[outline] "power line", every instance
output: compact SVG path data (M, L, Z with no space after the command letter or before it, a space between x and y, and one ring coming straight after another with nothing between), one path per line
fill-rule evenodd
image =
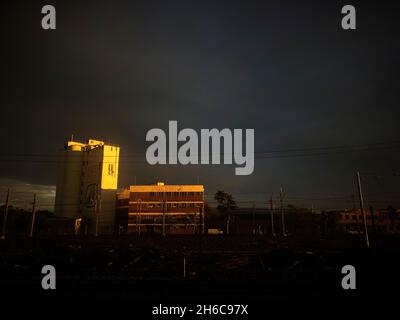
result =
M377 143L345 145L312 147L306 148L286 149L263 151L255 151L255 159L285 158L309 156L324 155L336 154L361 151L384 150L398 148L400 147L400 141L391 141L389 142L381 142ZM23 162L27 161L29 162L48 163L57 162L64 159L64 156L59 154L46 154L22 153L20 154L0 154L0 162L5 162L9 161L18 162ZM136 158L140 160L129 159L118 162L135 163L147 162L142 159L143 154L135 153L137 154L119 155L119 158ZM1 159L9 157L30 157L53 158L57 158L52 160L34 159ZM224 155L221 151L220 153L211 153L201 154L203 156ZM74 161L81 162L82 160L80 155L76 155L76 159L69 159L69 161ZM106 155L101 158L107 157L116 158L116 156L112 155L108 156ZM103 161L103 163L113 163L116 161Z

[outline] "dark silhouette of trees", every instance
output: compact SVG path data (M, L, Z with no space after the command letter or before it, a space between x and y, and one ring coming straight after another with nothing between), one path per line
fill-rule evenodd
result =
M225 192L221 190L218 190L215 195L214 198L217 202L218 203L217 208L219 215L226 221L225 226L225 230L226 234L230 234L230 227L232 216L231 214L233 210L237 209L238 208L231 194Z

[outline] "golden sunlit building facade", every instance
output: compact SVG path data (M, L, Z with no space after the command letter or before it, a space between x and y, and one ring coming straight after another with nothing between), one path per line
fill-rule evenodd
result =
M76 220L76 233L93 234L111 234L114 229L116 194L118 181L119 159L120 148L115 145L107 144L101 141L89 139L85 143L72 140L66 142L64 149L59 152L58 180L57 184L55 206L55 216L64 217Z
M144 233L173 234L192 234L204 230L204 185L167 185L160 182L154 185L135 185L123 190L118 196L117 209L117 220L118 226L129 233Z

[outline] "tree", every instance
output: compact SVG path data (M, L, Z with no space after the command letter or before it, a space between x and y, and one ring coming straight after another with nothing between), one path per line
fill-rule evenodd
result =
M231 215L232 211L236 209L237 209L237 207L236 203L231 195L221 190L218 190L215 195L214 198L217 202L218 203L217 207L218 213L226 219L226 232L228 235L230 231Z

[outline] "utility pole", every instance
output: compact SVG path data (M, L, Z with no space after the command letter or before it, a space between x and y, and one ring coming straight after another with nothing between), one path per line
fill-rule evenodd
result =
M138 235L140 231L139 220L140 209L141 203L141 199L137 199L136 202L136 232Z
M166 205L165 200L163 200L162 205L162 236L166 237L165 228L165 215L166 217L165 207Z
M203 208L201 207L199 208L200 212L200 226L198 232L199 230L199 254L202 254L202 241L204 230L204 219Z
M139 225L138 234L140 237L141 233L141 206L142 204L140 200L139 205Z
M34 226L36 218L36 192L34 195L32 206L32 216L30 232L29 237L33 237L34 230Z
M281 186L280 191L280 204L281 216L282 232L283 236L287 236L286 232L285 219L284 215L283 200L285 196L284 191L283 193L283 189Z
M201 213L201 219L202 227L201 229L203 235L205 232L205 196L203 191L202 193L202 203L200 207ZM199 181L198 182L199 184Z
M10 194L10 190L8 187L7 192L5 206L4 216L3 221L3 226L2 235L1 239L5 239L6 233L7 220L8 214L9 200Z
M200 214L201 224L201 233L204 234L205 232L205 219L204 204L204 200L203 198L203 203L200 208L201 212Z
M269 204L270 202L270 210L271 226L271 232L272 236L275 236L274 219L274 215L273 200L272 194L271 193Z
M97 191L96 189L95 202L95 235L97 238L98 234L98 198Z
M255 231L255 202L253 202L252 213L252 232L254 236L256 232Z
M231 216L231 211L229 202L227 205L227 212L228 216L227 214L226 230L227 235L231 234L230 233Z
M136 232L138 235L138 229L139 225L138 221L139 223L139 204L137 201L136 206Z
M95 226L95 236L97 237L99 234L99 216L101 212L101 202L100 189L101 188L97 187L95 206L96 223Z
M360 174L358 171L356 174L357 182L357 186L360 204L360 208L362 216L363 222L363 226L364 236L366 243L367 247L370 247L369 239L368 234L367 224L364 207L364 200L362 191Z
M96 191L95 200L96 198L95 205L96 224L95 227L95 236L98 237L99 233L99 217L101 210L101 193L102 173L102 165L99 161L98 166L98 175L96 187ZM104 145L103 148L104 150Z
M142 210L142 199L137 199L136 208L136 232L139 238L140 234L140 226L142 222L141 216Z

